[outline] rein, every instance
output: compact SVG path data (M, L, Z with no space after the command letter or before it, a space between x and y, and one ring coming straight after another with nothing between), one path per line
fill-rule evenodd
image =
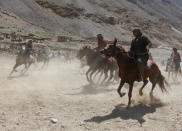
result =
M128 52L125 51L121 51L119 52L127 54L128 57L132 59L136 59L134 57L130 56Z
M128 52L127 51L127 56L132 59L136 59L134 57L130 56Z

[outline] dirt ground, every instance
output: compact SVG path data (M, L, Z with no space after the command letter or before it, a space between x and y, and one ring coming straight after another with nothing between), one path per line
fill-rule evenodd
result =
M169 81L171 87L168 94L162 94L157 86L154 92L155 99L152 103L148 94L151 88L150 83L144 90L145 95L141 97L139 96L138 92L140 85L136 83L133 93L133 103L131 108L127 110L126 106L128 99L127 95L122 98L119 97L116 90L119 84L120 83L104 86L96 86L88 84L85 77L80 68L79 62L75 60L70 63L64 63L60 60L52 60L47 68L40 70L40 66L33 65L26 75L21 76L17 72L10 79L8 76L15 61L15 57L7 56L0 54L0 69L1 73L0 78L0 131L70 131L83 131L87 130L100 131L172 131L182 131L182 96L181 83L180 85L181 78L175 81ZM154 50L153 52L155 60L159 62L159 57L170 53L166 52L161 55L160 50ZM57 123L50 122L52 118L58 119ZM124 92L128 92L127 85L123 89ZM160 69L164 71L164 67ZM165 76L166 73L162 72Z

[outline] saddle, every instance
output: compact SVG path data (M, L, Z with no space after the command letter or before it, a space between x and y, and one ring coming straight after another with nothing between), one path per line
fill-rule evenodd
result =
M152 66L154 63L154 61L152 60L148 60L145 67L144 66L144 71L148 71L151 70ZM138 71L138 76L137 80L138 82L142 81L142 79L140 73Z

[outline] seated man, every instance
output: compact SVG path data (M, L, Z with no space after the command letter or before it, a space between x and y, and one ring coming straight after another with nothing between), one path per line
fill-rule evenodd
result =
M107 41L103 39L105 38L101 35L103 34L98 34L97 36L98 44L96 48L94 48L98 51L102 50L103 49L107 46Z
M147 62L149 58L149 53L148 55L149 49L150 48L152 44L151 43L147 37L142 35L141 31L138 29L134 29L133 32L134 37L135 35L135 39L132 40L131 47L129 52L133 54L136 61L137 66L139 70L139 72L140 72L138 81L142 81L141 80L143 81L144 75L145 66L147 65Z
M31 58L30 57L31 53L33 50L33 44L32 40L29 40L25 45L25 50L24 55L25 59Z

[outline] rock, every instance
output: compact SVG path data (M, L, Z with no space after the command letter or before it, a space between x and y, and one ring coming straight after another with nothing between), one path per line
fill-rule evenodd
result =
M81 121L80 123L80 127L81 126L85 125L85 123Z
M36 112L35 111L35 115L40 115L40 111Z
M1 119L5 120L6 118L6 112L2 112L1 115Z
M61 125L61 128L65 128L65 126L63 125Z
M45 120L46 120L50 119L46 116L43 116L44 121Z
M91 130L91 128L86 126L85 125L85 129L90 130Z
M56 122L57 124L58 120L54 118L51 118L51 122L55 124Z
M2 112L2 115L6 115L6 112Z

